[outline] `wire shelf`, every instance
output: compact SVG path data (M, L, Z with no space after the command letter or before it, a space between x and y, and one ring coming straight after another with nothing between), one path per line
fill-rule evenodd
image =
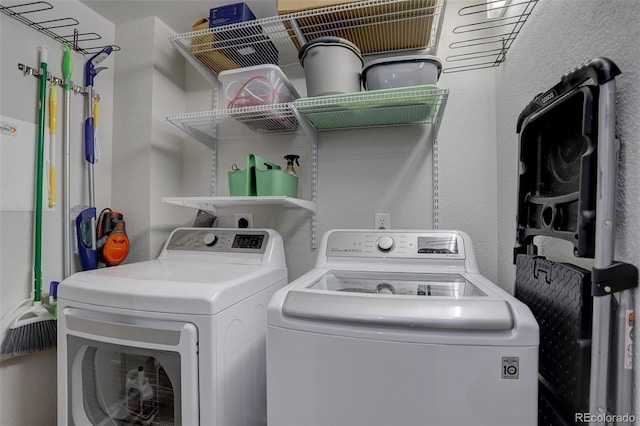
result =
M435 53L442 23L440 17L444 7L444 0L366 0L340 5L260 19L171 36L170 40L186 58L195 58L216 74L224 70L269 63L284 66L298 64L298 49L306 42L322 36L335 36L347 39L355 43L365 55L397 51L429 48Z
M281 104L264 105L231 109L215 110L169 115L165 119L183 131L214 150L214 139L235 139L253 136L257 134L281 134L299 132L304 132L303 126L299 126L299 117L292 103L279 103Z
M469 22L453 28L454 40L448 47L456 53L444 59L453 66L445 67L443 73L448 73L495 67L499 66L505 60L507 52L521 30L539 0L496 0L464 7L459 10L458 14Z
M448 95L448 89L439 89L435 86L414 86L416 87L390 89L350 94L299 99L294 102L243 108L205 111L170 115L165 119L180 129L212 149L215 149L215 140L246 138L258 134L280 134L298 132L305 134L309 132L306 120L317 130L324 130L402 125L407 124L433 124L436 128L436 133L443 115Z
M294 102L295 106L305 118L309 120L318 130L325 130L368 127L390 126L412 124L431 124L435 126L436 133L443 115L448 95L448 90L429 85L404 88L388 89L351 94L298 99Z
M72 49L85 55L97 53L109 45L95 45L103 37L99 34L94 32L79 32L76 27L79 25L79 21L72 17L63 17L53 18L48 13L55 8L51 3L44 1L34 1L25 3L13 4L9 6L4 6L0 4L0 12L5 14L55 40L64 45L70 45ZM111 44L113 51L119 51L121 47Z

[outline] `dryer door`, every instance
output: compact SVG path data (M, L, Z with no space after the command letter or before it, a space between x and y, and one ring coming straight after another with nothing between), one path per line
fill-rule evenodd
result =
M94 424L117 425L190 425L198 423L197 330L194 324L159 320L142 319L87 311L79 309L68 308L63 312L66 326L67 372L67 406L69 423L76 425Z

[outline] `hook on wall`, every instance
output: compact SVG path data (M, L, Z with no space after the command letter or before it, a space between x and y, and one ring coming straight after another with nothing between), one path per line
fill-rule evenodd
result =
M448 46L455 54L446 57L445 62L455 65L444 68L442 73L448 73L480 69L499 66L505 60L507 52L539 0L488 0L480 3L462 7L458 12L464 24L456 26L452 31L454 41Z

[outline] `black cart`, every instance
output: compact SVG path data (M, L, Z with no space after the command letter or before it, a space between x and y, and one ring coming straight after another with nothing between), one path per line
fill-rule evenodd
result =
M514 251L516 270L516 296L530 307L540 326L539 391L539 425L606 424L632 424L632 404L634 307L631 291L638 284L638 271L635 266L614 261L616 180L619 143L615 137L616 76L621 72L610 59L596 58L566 73L557 85L536 97L521 113L517 125L519 140L519 170L516 245ZM593 259L593 268L589 270L538 256L534 239L537 235L570 241L574 256Z

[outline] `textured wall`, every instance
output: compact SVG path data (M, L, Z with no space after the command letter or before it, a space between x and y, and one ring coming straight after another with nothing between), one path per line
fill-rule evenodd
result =
M184 135L164 120L166 115L184 109L184 59L168 40L171 30L155 16L127 22L117 26L117 43L127 48L116 58L116 106L115 119L118 124L114 129L113 199L114 208L122 208L127 224L127 232L131 242L131 251L126 262L133 262L155 258L169 233L176 225L185 221L185 210L167 205L161 201L162 197L176 194L181 191L183 170L182 157L182 140Z
M506 288L512 288L515 272L511 263L515 234L517 158L517 138L515 126L519 113L534 96L556 84L562 74L583 62L598 56L605 56L613 60L622 69L622 75L617 78L617 120L616 133L622 144L619 165L619 182L616 206L616 259L639 265L640 261L640 148L638 141L640 137L640 51L637 44L640 39L640 3L634 0L605 1L601 0L541 0L508 54L506 63L499 68L497 76L498 194L498 256L499 283ZM555 259L576 262L567 246L545 240L542 244L544 252ZM636 373L638 370L638 349L634 354ZM638 388L636 384L635 391L637 402Z

